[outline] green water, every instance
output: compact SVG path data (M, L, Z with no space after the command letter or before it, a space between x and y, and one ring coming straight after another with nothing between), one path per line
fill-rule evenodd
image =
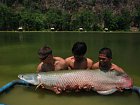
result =
M86 56L92 59L96 62L98 58L98 52L100 48L105 47L111 47L113 54L113 62L118 65L122 67L134 80L134 85L140 86L140 65L139 61L140 57L140 33L104 33L82 32L0 32L0 87L13 80L18 79L17 75L21 73L28 73L35 72L37 65L39 61L37 54L38 49L45 44L47 44L52 47L54 56L60 56L64 58L71 56L71 48L74 42L79 41L85 41L88 47L88 50ZM51 105L89 105L93 104L98 105L124 105L122 104L133 105L131 104L138 105L140 102L140 98L134 93L126 93L122 94L120 93L109 96L104 96L98 95L92 92L83 93L64 93L60 95L55 95L53 92L39 89L35 91L35 88L30 88L19 86L18 85L8 93L0 94L0 103L4 103L10 105L46 105L44 104Z

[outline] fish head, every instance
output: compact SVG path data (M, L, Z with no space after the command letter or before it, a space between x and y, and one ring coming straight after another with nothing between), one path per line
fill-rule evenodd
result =
M18 75L18 79L19 77L20 79L25 81L33 85L38 85L39 84L38 75L37 73L34 73L30 74L22 74Z

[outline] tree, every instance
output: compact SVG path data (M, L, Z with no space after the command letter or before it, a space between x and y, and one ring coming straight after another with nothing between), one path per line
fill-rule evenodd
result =
M63 12L61 16L61 30L66 31L70 31L70 28L71 16L69 13L65 12Z
M61 30L62 21L61 16L62 16L62 12L59 10L55 9L51 9L44 15L46 15L45 18L46 18L45 21L45 29L50 29L52 27L56 29L57 30Z
M27 10L20 13L21 18L20 21L20 25L23 26L24 29L26 30L33 31L37 31L45 29L44 28L44 17L41 13L37 12L34 12L28 11Z
M130 27L131 19L130 12L127 10L122 10L121 15L117 15L115 16L116 18L116 24L118 25L118 29L116 30L128 30Z
M19 26L20 15L16 12L14 12L11 8L6 6L7 5L1 4L0 5L0 30L9 30L7 31L13 30L17 30Z
M103 11L103 16L104 24L104 28L109 28L107 29L112 30L114 27L113 14L112 10L106 9Z
M94 28L98 26L97 25L98 20L95 14L91 13L93 12L89 10L83 10L78 13L73 14L73 16L71 22L72 28L71 26L72 30L79 29L81 27L85 30L89 31L90 30L97 30Z
M134 17L134 21L133 19L134 22L134 26L136 27L139 27L140 29L140 7L138 7L136 11L136 13Z

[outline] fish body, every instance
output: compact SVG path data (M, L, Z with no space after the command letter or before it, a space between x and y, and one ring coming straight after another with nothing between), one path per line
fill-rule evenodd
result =
M18 76L21 79L25 81L34 85L38 85L40 84L44 86L44 88L52 90L56 92L56 93L60 93L60 91L67 90L76 90L85 89L92 90L96 91L101 94L110 94L116 91L117 89L115 88L120 88L122 89L129 88L127 89L132 88L132 79L125 74L114 71L111 71L105 72L98 69L96 70L68 70L56 71L44 72L28 74L22 74Z

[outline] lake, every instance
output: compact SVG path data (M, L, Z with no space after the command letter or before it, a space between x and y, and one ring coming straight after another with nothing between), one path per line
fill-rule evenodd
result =
M73 45L76 41L83 41L87 43L88 50L85 56L91 58L94 62L98 62L98 51L104 47L108 47L112 49L113 54L113 58L112 62L120 66L132 77L134 81L134 85L139 86L140 88L140 65L139 61L140 57L140 33L126 33L128 32L123 33L115 32L117 33L111 32L0 32L0 87L14 80L18 79L17 75L23 73L29 73L36 72L36 68L40 61L37 54L39 48L46 44L50 46L53 50L53 56L60 56L64 58L72 55L71 49ZM47 90L43 90L39 89L35 90L35 87L28 88L23 86L17 86L8 92L0 95L0 103L4 103L8 105L46 105L44 104L53 105L89 105L93 104L98 105L121 105L125 104L130 105L134 104L135 105L139 105L140 101L139 97L134 93L127 92L123 93L117 93L112 95L106 96L99 95L93 92L68 93L64 93L59 95Z

